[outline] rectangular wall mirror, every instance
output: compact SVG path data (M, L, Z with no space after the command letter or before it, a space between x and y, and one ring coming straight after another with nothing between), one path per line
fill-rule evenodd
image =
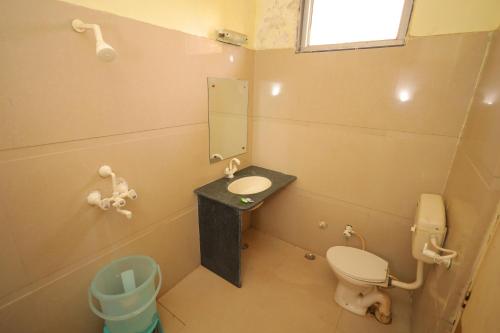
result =
M222 78L208 78L209 106L209 156L211 163L226 159L247 152L247 133L248 81Z

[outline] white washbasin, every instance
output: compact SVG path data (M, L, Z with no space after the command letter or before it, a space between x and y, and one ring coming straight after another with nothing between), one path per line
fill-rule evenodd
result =
M230 183L228 187L228 191L233 193L242 195L253 194L261 192L266 190L271 187L272 183L268 178L259 176L247 176L249 177L244 177L236 180Z

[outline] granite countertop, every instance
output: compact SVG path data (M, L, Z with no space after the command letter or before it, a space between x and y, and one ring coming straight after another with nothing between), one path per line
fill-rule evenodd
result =
M288 185L297 179L297 176L290 175L275 171L255 166L250 166L238 171L237 171L232 179L222 178L207 184L199 188L194 191L197 195L202 196L240 210L249 210L261 203L271 195ZM226 189L230 183L240 178L246 177L248 176L262 176L271 180L272 184L270 188L262 192L246 195L233 194ZM242 197L254 199L254 202L246 204L239 201Z

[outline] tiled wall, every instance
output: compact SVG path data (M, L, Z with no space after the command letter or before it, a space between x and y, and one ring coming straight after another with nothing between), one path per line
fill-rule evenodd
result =
M332 245L345 244L340 232L348 222L367 238L368 249L388 259L394 274L405 280L413 280L415 263L410 254L410 231L416 201L420 192L443 192L487 43L486 32L410 39L406 47L296 55L291 49L255 52L51 0L8 0L0 3L0 190L0 276L0 332L99 332L101 323L88 309L85 290L96 271L114 257L140 253L153 256L162 266L166 291L199 264L196 201L192 189L220 176L226 163L208 164L207 77L229 77L249 80L255 108L249 127L254 136L249 153L241 156L243 165L254 164L298 175L298 181L253 213L256 226L287 241L323 254ZM498 83L498 63L488 61L462 145L456 159L446 193L450 222L450 247L470 246L454 269L465 269L470 262L478 239L470 230L472 221L483 227L498 192L498 159L490 158L500 131L492 126L499 112L490 113L484 98L498 95ZM126 206L134 212L133 221L88 206L85 200L90 190L109 191L109 180L98 177L97 168L108 163L136 189L140 198ZM96 58L92 33L77 34L69 27L72 18L101 23L105 39L118 50L118 58L110 64ZM430 273L428 285L419 301L434 299L443 319L451 293L439 298L425 298L425 293L434 293L438 274L446 274L437 269ZM492 47L491 57L498 59L497 41ZM329 223L326 230L318 229L320 219ZM399 98L403 91L410 99L403 103ZM291 1L285 10L296 10Z
M446 246L459 251L459 255L448 272L442 267L432 267L423 290L417 295L413 321L414 333L451 332L456 313L461 302L478 258L478 254L490 226L495 219L496 207L500 198L500 152L499 147L500 135L500 34L499 30L493 35L479 84L476 91L466 125L447 185L445 193L449 231L447 237ZM498 287L498 276L492 277L497 282L493 285Z
M92 9L99 10L166 28L185 32L193 35L214 38L216 29L225 28L247 34L249 38L248 46L252 47L254 43L255 0L212 0L208 1L192 0L142 0L138 1L116 0L58 0L83 6Z
M86 290L95 271L114 258L131 254L151 255L161 264L164 276L164 291L171 287L199 264L198 234L196 200L193 189L222 175L225 163L208 164L208 114L206 77L223 77L248 79L252 90L254 51L222 44L214 41L51 0L9 0L0 2L0 206L0 332L99 332L101 323L90 311L86 302ZM130 221L112 211L104 212L85 203L87 194L95 188L110 194L110 180L100 178L96 170L103 164L109 164L139 193L139 199L126 205L135 215ZM72 30L71 21L75 18L102 24L104 38L119 52L116 60L108 64L95 57L95 42L91 32L79 34ZM249 165L250 154L241 155L243 165Z
M288 49L256 52L255 71L254 149L252 163L297 175L297 182L254 213L254 219L257 227L294 244L324 254L330 246L344 244L342 230L346 224L350 224L367 239L367 249L389 260L392 272L403 280L413 280L416 263L411 254L410 227L419 193L443 193L456 148L485 50L487 39L486 32L410 39L405 47L304 54L297 54ZM318 228L319 221L326 221L329 226L324 230ZM400 99L401 94L407 94L408 100L404 102Z

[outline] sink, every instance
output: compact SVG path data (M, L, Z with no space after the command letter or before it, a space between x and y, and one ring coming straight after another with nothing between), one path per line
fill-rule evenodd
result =
M245 195L258 193L266 190L271 187L272 183L268 178L259 176L247 176L249 177L244 177L236 180L230 183L228 187L228 191L235 194Z

